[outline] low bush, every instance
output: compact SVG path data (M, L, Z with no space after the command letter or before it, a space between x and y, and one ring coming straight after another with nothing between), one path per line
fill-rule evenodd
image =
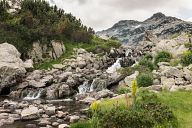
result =
M192 43L186 43L185 46L186 48L190 48L188 49L192 51Z
M76 123L75 123L70 126L70 128L93 128L91 122L89 121L81 121Z
M172 55L168 52L166 51L162 51L158 53L155 58L155 64L158 64L160 62L170 62L170 61L172 57Z
M153 83L153 77L151 73L142 73L138 75L137 78L137 82L139 87L147 87L152 85Z
M141 111L138 111L134 109L125 109L123 110L117 107L114 107L112 110L102 115L100 115L99 126L99 128L132 128L150 128L154 125L152 119L153 121L153 119L146 115L147 114Z
M185 66L187 66L191 64L192 64L192 51L187 51L189 52L185 52L182 56L181 59L181 63Z
M153 60L153 56L151 54L147 53L146 55L145 53L144 59L151 60Z
M154 68L155 67L152 61L152 60L146 58L142 59L139 63L139 65L143 66L150 69L152 71Z
M123 94L131 92L129 88L125 86L121 86L117 88L117 93L119 94Z

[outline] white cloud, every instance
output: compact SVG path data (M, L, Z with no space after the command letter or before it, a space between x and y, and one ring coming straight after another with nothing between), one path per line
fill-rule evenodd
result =
M100 30L108 28L112 26L112 25L120 20L144 20L150 17L154 13L158 12L162 12L166 14L167 15L174 16L183 19L187 19L192 16L192 7L191 0L51 0L49 1L54 1L59 7L64 9L66 12L70 12L78 18L80 18L84 24L94 28L96 30Z
M186 20L187 21L191 21L192 23L192 17L191 17Z

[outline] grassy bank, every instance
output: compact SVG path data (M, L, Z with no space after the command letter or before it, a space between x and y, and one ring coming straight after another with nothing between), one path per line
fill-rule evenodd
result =
M192 92L184 91L179 91L177 92L162 92L156 95L152 95L148 93L143 93L138 95L138 99L142 100L141 96L142 96L146 97L141 101L141 104L147 104L148 108L152 102L153 105L153 102L162 103L162 106L158 106L158 103L156 107L152 106L148 111L145 111L145 109L139 108L135 109L135 108L130 109L129 108L127 112L126 105L127 107L127 102L124 96L121 97L116 99L105 99L100 102L96 104L92 104L91 108L100 108L95 117L90 118L90 120L76 123L77 124L72 124L71 128L100 128L97 123L102 120L100 119L106 116L104 124L108 121L109 125L113 124L110 120L119 124L119 128L123 127L121 126L120 125L124 123L123 119L129 118L134 120L129 120L129 124L131 121L135 121L138 123L138 119L145 122L147 118L152 119L156 118L158 121L163 120L164 117L169 117L172 112L176 118L177 121L175 123L177 124L178 121L178 125L175 125L174 127L183 128L192 128ZM165 119L165 124L161 124L161 123L155 125L153 128L169 128L173 127L171 124L168 120L167 124ZM105 114L98 118L97 115L104 112ZM130 125L135 128L136 127L135 123L129 125L130 127ZM132 100L130 97L128 102L132 104ZM114 106L121 106L120 109L118 107L114 109ZM152 116L148 113L151 113L153 118L149 118L148 116ZM148 127L146 123L145 125L142 125L142 127ZM173 125L174 125L174 116L172 121ZM137 111L139 115L135 115L133 113L137 113ZM132 117L128 114L133 114ZM168 110L167 108L163 106L168 106ZM143 114L141 110L145 112ZM127 114L125 113L128 112Z
M192 92L180 91L176 92L163 92L158 94L159 99L165 104L170 107L170 108L173 112L177 118L179 123L179 128L192 128Z

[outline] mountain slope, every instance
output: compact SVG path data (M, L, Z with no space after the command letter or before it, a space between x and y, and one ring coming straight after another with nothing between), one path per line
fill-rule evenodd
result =
M153 15L153 16L142 22L133 20L124 20L120 21L110 28L109 29L98 32L96 34L101 37L104 38L116 37L117 38L124 43L137 43L143 39L145 32L146 31L150 30L159 37L162 38L168 37L174 34L179 33L183 31L192 31L192 22L186 22L174 17L166 16L164 14L160 13L157 13Z

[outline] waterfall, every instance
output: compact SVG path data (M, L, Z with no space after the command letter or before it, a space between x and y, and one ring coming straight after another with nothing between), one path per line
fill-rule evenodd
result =
M25 100L32 100L39 99L41 95L42 91L43 90L39 90L35 91L31 90L26 97L22 98Z
M79 93L80 94L84 94L90 91L88 90L90 89L89 86L88 81L85 81L83 84L78 87Z
M114 64L106 70L107 73L112 74L118 73L117 72L117 70L121 68L121 66L120 62L122 59L123 58L118 58Z
M131 55L132 53L132 49L127 49L125 53L126 58L127 57Z
M94 78L90 87L90 90L88 91L93 92L94 91L95 85L95 81L98 79L96 78L95 80Z

